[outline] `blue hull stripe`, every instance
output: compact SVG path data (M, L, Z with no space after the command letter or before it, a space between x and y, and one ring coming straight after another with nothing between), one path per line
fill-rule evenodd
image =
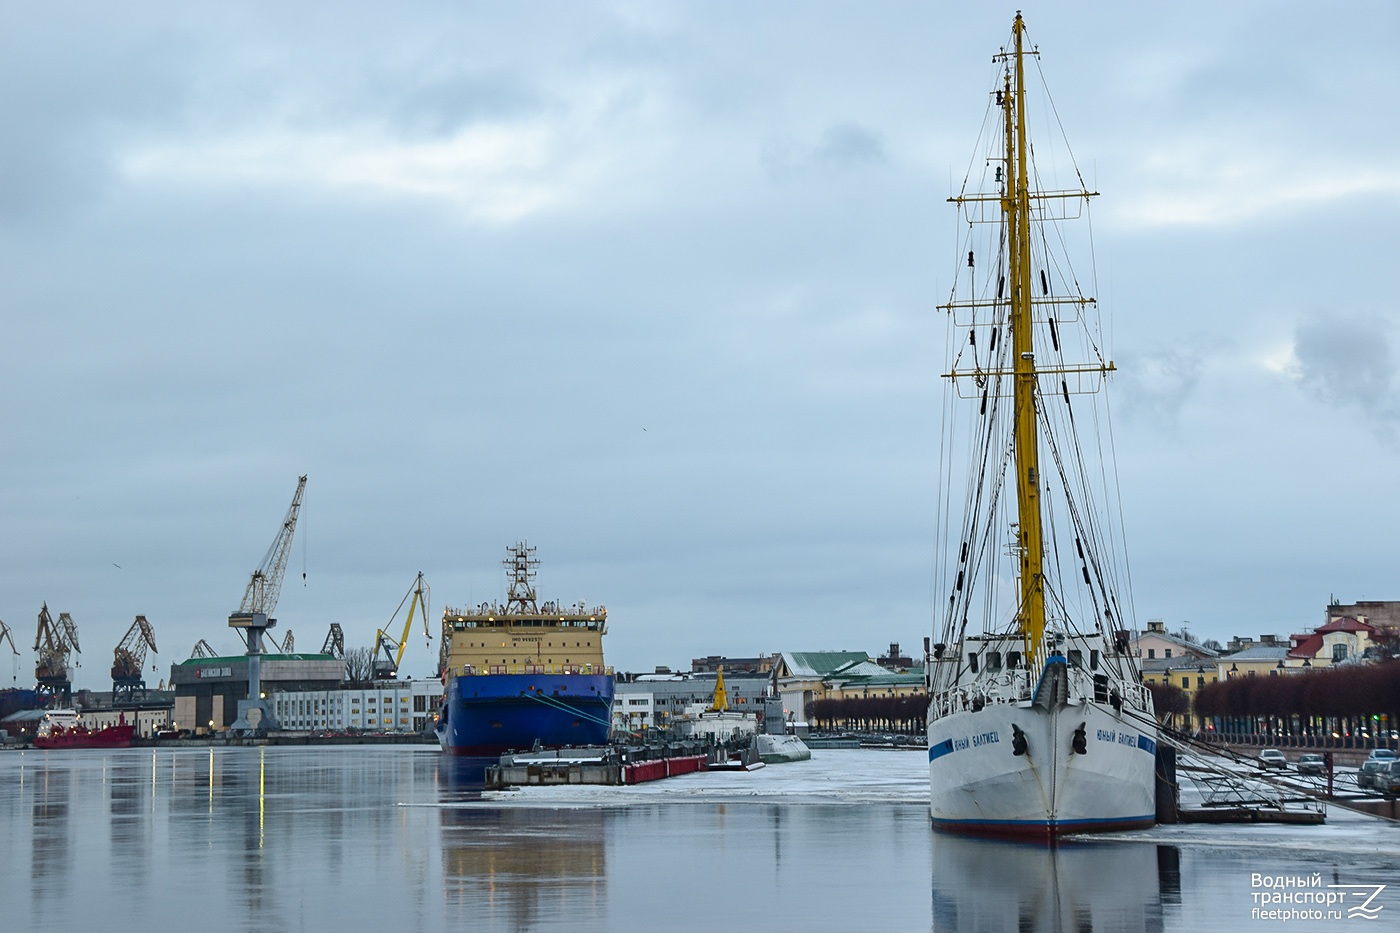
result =
M1146 736L1139 735L1138 740L1138 748L1155 756L1156 746L1155 741Z
M974 819L952 820L932 818L932 825L937 829L974 835L1044 838L1061 834L1088 831L1118 831L1137 828L1147 828L1156 824L1155 813L1138 816L1111 818L1060 820L986 820Z
M953 751L952 740L949 739L929 747L928 758L930 762L944 755L949 754Z
M1071 826L1079 824L1127 823L1156 820L1154 814L1147 815L1112 818L1091 818L1072 820L995 820L970 819L960 820L941 820L933 817L933 823L941 825L978 825L1015 827L1020 826L1030 827Z

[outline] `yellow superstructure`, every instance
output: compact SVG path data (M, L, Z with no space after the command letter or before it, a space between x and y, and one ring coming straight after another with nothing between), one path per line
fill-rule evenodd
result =
M582 603L565 608L553 602L537 603L532 583L537 562L533 557L534 549L522 543L510 549L506 564L513 580L506 604L483 603L470 612L446 607L443 618L443 638L446 645L446 673L451 676L512 673L606 673L601 639L606 632L606 607L586 608Z

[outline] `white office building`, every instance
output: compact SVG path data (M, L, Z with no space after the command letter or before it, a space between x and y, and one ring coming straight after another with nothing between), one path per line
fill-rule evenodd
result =
M308 731L341 731L423 733L433 726L444 691L439 679L387 681L365 687L279 692L269 694L273 715L285 730Z

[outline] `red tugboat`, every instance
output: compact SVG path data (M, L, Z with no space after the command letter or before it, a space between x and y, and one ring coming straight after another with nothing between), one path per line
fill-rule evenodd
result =
M118 723L95 730L91 730L78 720L78 714L72 709L48 711L40 722L34 741L35 747L45 749L62 749L125 748L131 746L136 726L126 722L124 713L120 713Z

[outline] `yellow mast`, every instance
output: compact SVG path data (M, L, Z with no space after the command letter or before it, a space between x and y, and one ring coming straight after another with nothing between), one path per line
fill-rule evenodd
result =
M1059 191L1032 190L1026 120L1025 59L1039 53L1024 48L1025 24L1019 12L1013 22L1013 48L1001 50L994 60L1007 65L995 102L1003 108L1004 166L997 168L997 182L1006 181L1001 191L951 196L949 202L969 208L969 224L993 220L977 205L998 203L1006 233L1008 328L1012 361L1006 368L988 357L989 368L974 357L970 364L955 362L944 378L973 381L981 397L986 415L986 380L1010 378L1013 419L1012 467L1015 472L1017 521L1011 549L1018 560L1016 626L1020 630L1027 667L1035 669L1044 661L1047 620L1047 584L1044 571L1045 537L1039 464L1039 425L1037 414L1039 380L1048 375L1075 377L1073 385L1062 378L1060 389L1064 396L1092 392L1092 377L1103 377L1115 370L1114 362L1101 359L1068 364L1054 356L1043 363L1037 359L1033 337L1034 309L1042 305L1052 320L1059 305L1077 306L1082 311L1095 303L1081 294L1050 297L1042 273L1043 299L1033 295L1031 249L1032 203L1095 197L1096 193L1081 188ZM996 276L996 301L974 295L964 302L955 298L939 308L950 313L954 326L977 327L976 310L1001 304L1004 292ZM973 318L965 325L958 324L957 311L970 310ZM963 590L963 569L959 570L954 594ZM973 267L973 252L968 253L968 268ZM990 390L1001 394L999 381ZM996 332L993 328L991 346L995 348ZM961 561L966 562L967 541Z
M1020 621L1028 667L1037 669L1046 622L1043 565L1043 538L1038 461L1038 431L1035 394L1037 378L1032 331L1030 236L1030 198L1024 105L1025 87L1023 64L1024 23L1019 12L1014 20L1014 89L1011 74L1005 80L1006 151L1008 184L1001 203L1007 216L1010 284L1010 323L1014 368L1014 434L1020 567Z
M723 712L727 711L727 692L724 684L722 666L718 670L717 684L714 693L712 704L708 711L713 712Z

